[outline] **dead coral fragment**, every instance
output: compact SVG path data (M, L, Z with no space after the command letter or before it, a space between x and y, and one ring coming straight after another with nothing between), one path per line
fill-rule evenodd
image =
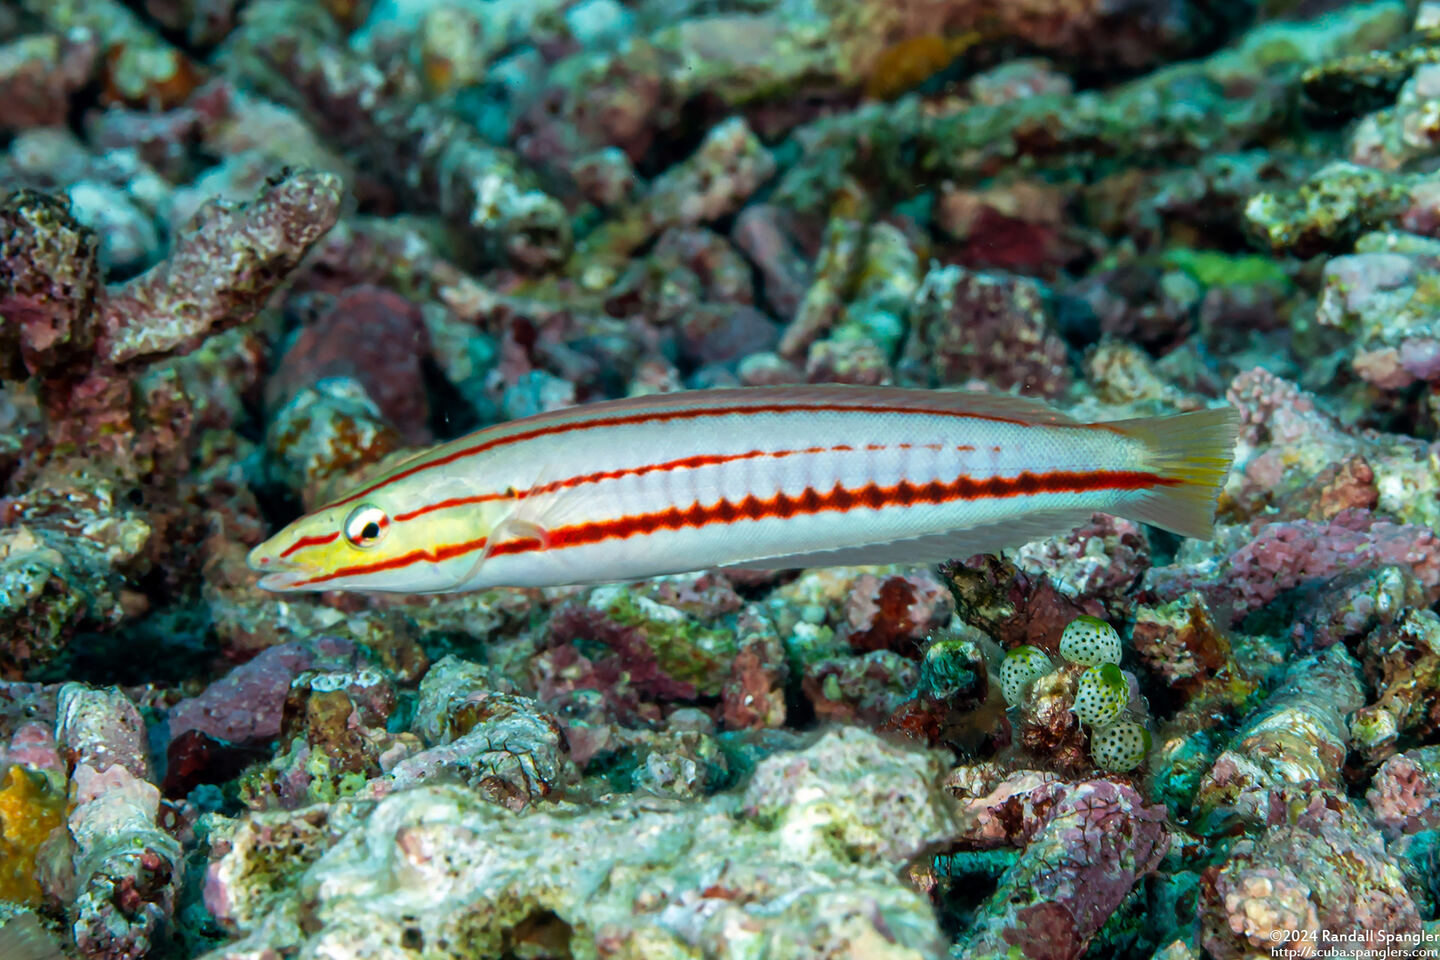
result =
M248 816L231 832L234 840L211 871L206 901L247 936L209 955L210 960L296 953L318 956L403 956L417 939L435 960L490 956L694 956L697 939L715 956L739 956L755 943L784 943L801 954L940 956L944 941L926 900L898 880L901 863L954 832L951 803L938 784L944 764L939 754L902 749L863 731L848 729L827 734L806 750L782 752L761 761L744 796L730 793L691 803L634 795L584 809L570 803L538 805L518 815L478 800L470 790L427 785L399 791L373 805L341 802L332 808ZM546 950L529 950L541 928L556 938Z
M59 126L65 123L70 107L69 98L92 79L97 57L97 45L92 34L84 29L62 33L56 32L21 37L0 47L0 130L12 131L45 126Z
M1078 957L1139 880L1159 866L1170 845L1164 807L1147 805L1134 788L1106 781L1081 782L1057 801L1018 861L1004 873L994 894L980 907L972 936L957 948L954 955L987 960L1013 957Z
M27 375L48 374L63 364L85 358L94 340L93 314L100 291L100 277L95 261L96 239L94 233L74 220L63 202L48 195L23 190L7 196L0 206L0 379L22 379Z
M72 874L73 928L77 949L87 957L119 960L148 954L173 912L180 875L181 845L158 825L160 792L150 781L143 723L134 704L117 689L98 690L76 682L61 687L57 712L58 737L73 762L72 808L67 819L73 843Z
M341 179L329 173L300 172L274 182L256 202L240 207L218 201L203 207L191 232L177 240L171 257L113 293L102 315L99 354L107 363L126 364L194 350L207 336L249 320L308 250L337 220L342 191Z

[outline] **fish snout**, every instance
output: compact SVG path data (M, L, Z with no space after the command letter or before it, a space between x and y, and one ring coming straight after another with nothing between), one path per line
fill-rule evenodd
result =
M303 565L292 560L286 559L276 552L273 539L258 545L250 551L247 557L247 563L250 569L263 574L257 584L261 589L272 591L283 591L295 588L297 582L305 578L309 572Z

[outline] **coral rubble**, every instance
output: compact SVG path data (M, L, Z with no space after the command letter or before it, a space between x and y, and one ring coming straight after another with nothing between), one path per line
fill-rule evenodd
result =
M0 6L0 948L105 960L809 957L1252 958L1338 943L1440 949L1440 3L1430 0L404 0L26 0ZM825 381L1034 396L1085 422L1234 407L1242 426L1209 541L1179 538L1103 512L1015 549L926 565L896 549L864 566L707 570L626 582L429 595L262 592L245 557L276 528L441 442L507 420L605 398Z

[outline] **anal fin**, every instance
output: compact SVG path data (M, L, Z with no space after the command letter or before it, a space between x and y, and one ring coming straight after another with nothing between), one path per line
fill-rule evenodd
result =
M964 528L925 536L877 542L860 546L757 558L728 566L740 569L783 569L787 568L911 563L918 564L965 558L982 553L994 553L1039 539L1067 532L1090 518L1095 510L1087 508L1046 512L1004 522Z

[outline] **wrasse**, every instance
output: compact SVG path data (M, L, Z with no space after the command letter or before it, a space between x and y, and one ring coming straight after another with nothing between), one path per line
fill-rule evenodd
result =
M1230 407L1164 417L1085 425L1032 400L946 391L820 385L685 392L595 403L499 424L431 449L294 522L249 554L265 590L356 590L419 593L628 580L722 566L769 568L935 561L994 551L1069 530L1097 511L1115 513L1190 537L1209 538L1217 495L1233 459L1238 418Z

